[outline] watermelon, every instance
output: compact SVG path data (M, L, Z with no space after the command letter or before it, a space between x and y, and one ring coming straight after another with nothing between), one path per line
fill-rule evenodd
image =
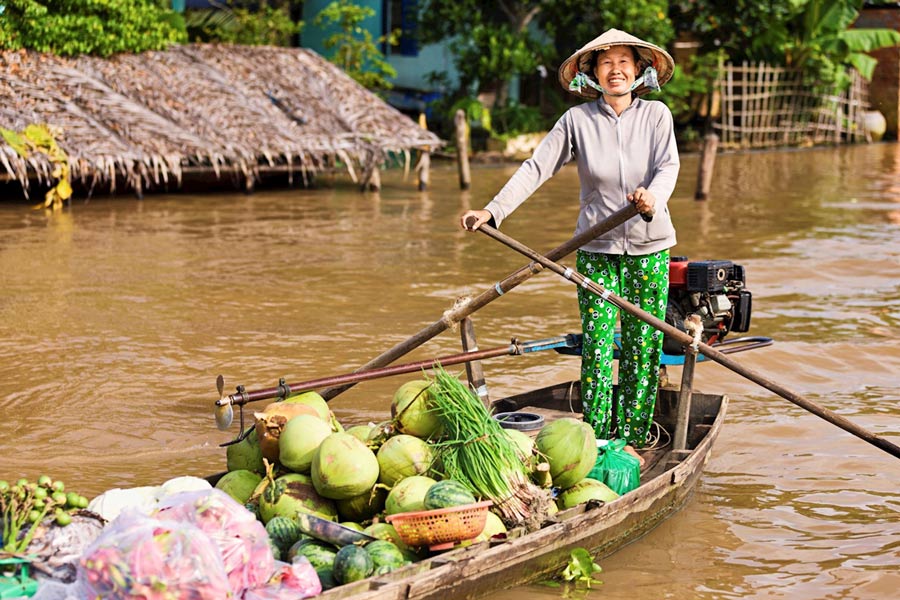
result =
M303 556L307 558L312 565L317 571L324 568L331 569L336 555L337 551L333 546L311 539L302 539L294 544L289 550L287 554L287 560L291 561L298 556Z
M363 548L351 544L343 547L339 550L335 556L332 569L332 573L334 578L338 583L343 584L361 580L371 576L374 572L374 561L368 552Z
M301 532L297 523L291 518L279 515L273 517L265 524L265 528L268 535L273 544L281 551L283 557L298 540Z
M333 576L333 568L330 566L316 569L316 573L322 586L323 591L331 589L338 585Z
M424 498L424 507L428 510L432 510L464 505L475 503L476 499L470 490L463 483L450 479L435 482L427 491Z
M370 555L373 561L376 574L381 574L389 572L407 563L402 551L393 543L386 540L379 539L368 543L364 547L365 551Z

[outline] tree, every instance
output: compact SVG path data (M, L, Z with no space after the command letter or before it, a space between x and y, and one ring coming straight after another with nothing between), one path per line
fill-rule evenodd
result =
M105 56L120 52L138 52L154 49L163 49L169 45L186 41L186 32L183 18L168 7L169 3L161 0L17 0L0 0L2 15L0 22L0 49L28 49L62 55L91 54Z
M668 0L634 0L627 2L604 0L589 2L582 0L501 0L495 3L486 3L475 0L428 0L423 9L424 42L434 42L449 38L463 90L477 82L481 87L498 89L498 106L505 105L507 85L513 75L533 73L541 64L554 71L560 61L608 28L616 27L663 46L673 39L673 29L668 17Z
M808 0L802 10L788 24L789 35L783 45L786 64L817 75L823 81L836 83L840 85L847 83L845 67L852 66L866 79L871 79L878 60L864 53L877 49L900 44L900 33L889 29L849 29L858 17L864 0Z
M756 61L802 69L813 79L827 85L847 83L846 67L855 67L865 78L870 78L877 60L864 53L900 43L900 33L887 29L851 29L863 5L863 0L673 0L673 15L679 30L693 32L701 41L700 53L708 53L717 48L723 49L731 62Z
M294 21L294 14L299 14L299 8L293 3L287 0L227 0L221 1L211 0L210 8L187 11L184 16L190 41L207 42L218 42L251 45L263 45L288 46L292 45L301 27L300 23Z
M509 83L514 75L534 72L549 56L550 48L528 28L544 8L552 4L552 0L500 0L495 3L486 3L473 0L426 0L422 9L422 42L429 43L449 39L449 46L454 56L454 63L460 75L460 87L463 96L476 84L481 91L490 90L497 92L496 106L507 105Z
M392 85L389 80L397 75L396 71L385 59L377 44L386 41L393 43L396 37L393 33L375 40L367 29L361 26L361 22L374 16L375 11L368 7L362 7L349 0L335 0L323 9L314 19L314 24L319 27L337 26L339 30L324 41L324 48L335 52L328 58L363 86L370 89L390 89Z
M610 28L620 29L647 41L665 48L674 39L674 28L668 16L669 8L669 0L643 0L628 2L605 0L593 2L585 2L581 0L552 0L548 8L539 15L538 20L545 31L552 37L560 63L579 48Z

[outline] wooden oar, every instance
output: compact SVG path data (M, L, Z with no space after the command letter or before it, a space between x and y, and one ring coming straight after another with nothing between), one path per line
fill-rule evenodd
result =
M215 416L218 427L225 431L233 422L233 406L241 407L247 403L269 399L285 399L293 394L341 384L356 383L367 380L420 371L433 368L437 364L445 366L503 356L516 356L545 350L575 347L578 343L578 337L572 334L539 340L520 342L514 339L507 345L484 350L467 352L415 362L327 377L289 384L281 380L279 386L251 391L245 391L244 386L237 386L237 393L224 395L224 378L219 374L216 384L221 398L215 402Z
M538 253L489 225L481 225L478 230L526 256L536 262L578 285L585 287L621 309L656 328L687 346L693 346L703 355L769 390L808 411L858 437L895 457L900 459L900 447L824 407L813 402L729 358L721 352L704 343L695 340L686 333L635 306L572 269L558 264L549 258Z
M522 267L469 301L453 307L444 313L441 319L427 326L415 334L368 362L356 371L362 371L382 367L398 359L449 328L532 277L544 269L541 264L534 262ZM635 207L630 204L606 219L554 249L547 252L546 256L553 260L562 258L599 236L619 226L639 214ZM354 385L350 384L327 389L322 392L323 397L328 401Z

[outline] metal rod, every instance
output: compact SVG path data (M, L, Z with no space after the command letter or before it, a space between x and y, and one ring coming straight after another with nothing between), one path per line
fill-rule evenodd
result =
M346 374L315 379L297 383L280 384L274 387L245 392L242 386L238 386L239 393L224 396L215 403L219 407L227 405L241 406L248 403L267 399L280 398L301 392L342 384L351 383L419 371L432 368L438 363L447 366L502 356L512 356L573 344L573 336L558 336L558 337L528 342L519 342L514 339L507 345L484 350L468 352L425 360Z
M529 279L543 270L543 265L533 262L520 268L467 302L447 311L442 318L427 326L415 334L376 357L361 367L356 371L362 371L382 367L398 359L419 346L453 326L467 316L472 314ZM553 260L561 259L583 245L621 225L639 213L632 203L606 219L554 249L547 252L546 256ZM326 400L330 400L351 387L354 383L325 390L321 393Z
M710 359L741 375L808 411L875 446L897 458L900 458L900 447L824 407L813 402L729 358L723 353L704 343L696 343L697 350ZM526 256L574 283L589 289L614 305L686 345L695 345L693 338L686 333L635 306L572 269L562 266L488 225L481 225L478 230Z

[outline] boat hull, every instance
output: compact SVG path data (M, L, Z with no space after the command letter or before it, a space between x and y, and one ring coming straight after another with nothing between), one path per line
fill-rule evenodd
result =
M589 503L558 513L553 522L530 534L514 529L506 540L485 542L447 552L407 566L391 573L329 590L322 595L323 600L336 600L348 598L355 600L445 600L483 597L493 592L558 576L568 563L572 549L585 547L596 559L606 556L642 536L677 511L685 504L711 455L711 451L725 418L728 397L693 393L687 451L662 451L639 487L610 503ZM573 387L555 386L497 403L498 409L505 411L537 406L555 410L572 406ZM657 420L665 425L673 424L677 394L674 390L661 390L657 411Z

